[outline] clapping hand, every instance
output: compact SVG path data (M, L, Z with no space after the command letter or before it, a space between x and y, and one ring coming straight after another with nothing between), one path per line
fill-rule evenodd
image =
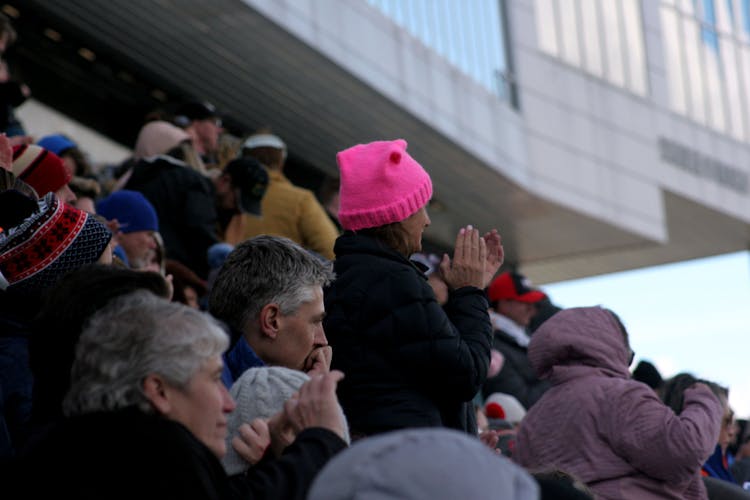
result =
M504 261L504 250L502 244L502 239L496 228L491 231L486 233L483 237L486 243L487 251L485 270L485 282L482 288L486 288L490 283L499 269L502 265Z
M451 289L455 289L466 286L472 286L483 289L487 286L502 264L504 259L504 253L500 236L497 230L493 230L480 237L478 230L469 225L461 229L457 235L453 260L445 253L439 267L442 277Z
M232 440L232 445L235 451L249 464L254 465L262 459L271 442L271 436L268 423L264 419L258 418L249 423L244 423L238 428L238 433Z

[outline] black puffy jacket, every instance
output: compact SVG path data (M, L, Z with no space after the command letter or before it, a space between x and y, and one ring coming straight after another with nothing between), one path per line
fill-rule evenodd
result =
M444 309L440 307L423 273L404 257L371 237L349 232L338 238L334 247L336 280L325 292L326 317L323 325L333 352L332 368L342 370L346 376L339 385L338 396L347 416L353 434L372 434L400 428L442 426L473 432L476 428L471 401L486 378L489 362L491 330L484 293L476 287L465 287L454 291Z
M209 247L219 241L217 229L218 217L216 208L214 187L210 179L192 169L184 163L168 156L157 156L139 161L135 166L125 188L141 192L153 205L158 217L160 233L164 241L167 257L181 262L203 278L207 277L208 271L207 252Z
M504 357L504 363L500 372L485 382L482 391L485 398L496 392L509 394L517 398L527 411L543 394L551 385L549 381L538 378L528 359L527 349L521 346L508 334L500 330L495 330L493 345Z

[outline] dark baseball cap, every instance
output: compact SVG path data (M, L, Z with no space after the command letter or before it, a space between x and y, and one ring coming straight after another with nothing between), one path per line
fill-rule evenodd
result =
M200 120L204 120L220 116L215 107L211 103L203 101L189 101L182 104L176 111L176 115L180 120L184 117L187 121Z
M262 215L261 205L261 201L266 191L269 180L268 173L261 163L254 158L248 157L243 157L231 161L225 167L224 172L230 176L232 184L239 192L238 202L240 210L245 213L253 214L258 216Z

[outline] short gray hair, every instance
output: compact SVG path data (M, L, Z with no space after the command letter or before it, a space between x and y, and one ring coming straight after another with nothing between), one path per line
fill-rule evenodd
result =
M314 255L289 239L277 236L261 235L241 243L231 252L222 266L210 292L209 301L209 310L212 315L238 330L243 330L247 322L257 316L265 305L271 303L278 304L283 314L287 315L295 313L303 303L312 300L312 287L318 286L325 287L334 279L332 263Z
M143 391L143 381L150 374L159 374L169 383L179 388L185 388L204 363L227 350L229 340L227 335L213 318L206 314L178 303L169 302L146 291L137 291L114 300L93 316L82 333L76 348L76 357L72 370L72 383L63 403L63 413L69 416L97 411L110 411L134 405L147 412L154 411Z

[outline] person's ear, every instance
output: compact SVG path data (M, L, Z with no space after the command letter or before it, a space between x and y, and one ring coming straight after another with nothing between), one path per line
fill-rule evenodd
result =
M233 188L232 177L227 173L222 173L219 177L224 186L227 190L232 190Z
M503 300L498 300L494 309L497 313L505 315L507 312L507 302Z
M165 382L162 377L156 374L150 374L143 380L143 391L146 397L157 411L163 415L168 415L172 407L169 396L169 392Z
M279 305L274 303L269 303L262 308L259 315L260 317L260 329L261 335L274 339L276 338L280 329L281 317L281 313Z
M231 187L231 177L225 172L221 172L218 176L214 177L213 182L216 189L219 193L223 193Z

